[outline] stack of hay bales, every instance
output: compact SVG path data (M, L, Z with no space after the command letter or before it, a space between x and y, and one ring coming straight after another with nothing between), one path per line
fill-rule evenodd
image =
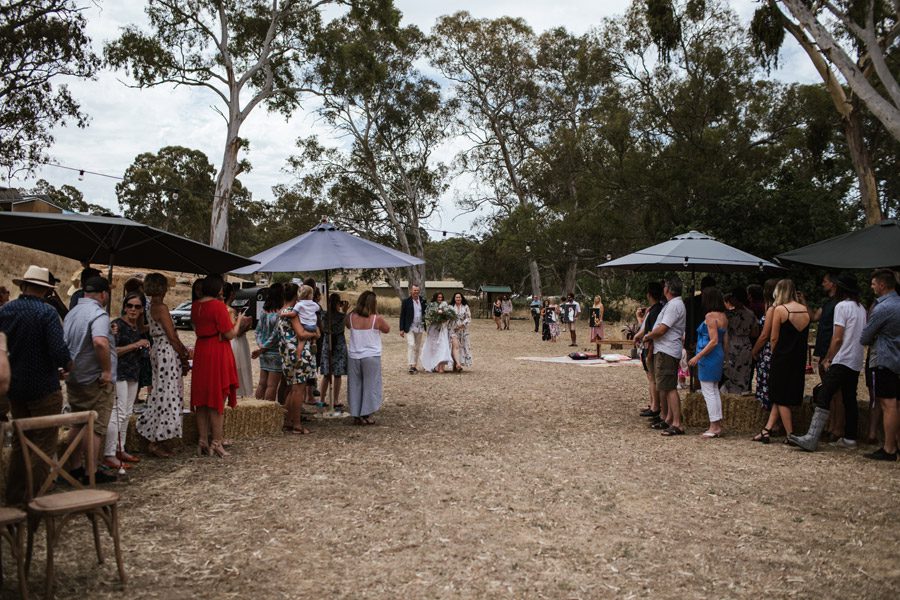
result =
M284 408L276 402L252 399L242 400L235 408L225 407L224 420L225 437L231 439L245 439L277 435L281 433L284 419ZM185 413L183 420L183 431L181 441L182 445L196 445L198 441L198 430L194 413ZM137 416L132 416L129 423L126 450L130 452L137 452L146 450L146 441L137 433L136 424Z
M742 433L757 433L765 424L768 417L768 411L764 411L755 397L722 393L723 415L723 426L727 431ZM683 422L686 427L707 427L709 423L705 401L699 392L685 394L682 403ZM794 432L805 433L808 428L813 411L811 399L808 395L802 405L792 409ZM869 408L868 402L859 403L858 439L865 439L868 434Z

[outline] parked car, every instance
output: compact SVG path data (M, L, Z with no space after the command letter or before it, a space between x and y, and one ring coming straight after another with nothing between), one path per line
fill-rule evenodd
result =
M191 318L191 311L192 301L185 301L169 312L176 328L193 329Z

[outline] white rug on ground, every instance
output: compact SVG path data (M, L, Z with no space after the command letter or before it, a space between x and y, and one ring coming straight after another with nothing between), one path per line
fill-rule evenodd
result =
M591 366L595 367L602 366L612 366L620 364L640 364L639 360L633 360L626 356L622 355L608 354L610 355L604 355L599 359L574 360L567 356L547 357L530 357L526 356L522 357L516 357L517 360L521 360L561 364L567 364L583 366Z

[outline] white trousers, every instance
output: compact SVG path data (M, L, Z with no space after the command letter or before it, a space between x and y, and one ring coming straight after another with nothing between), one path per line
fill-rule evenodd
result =
M702 394L706 403L710 422L721 421L723 417L722 412L722 406L719 388L719 382L709 382L701 381L700 386Z
M111 412L106 435L104 456L115 456L120 442L124 451L129 419L132 413L135 400L138 390L138 381L116 381L116 395L115 404ZM121 440L118 439L121 433Z
M408 365L411 367L416 367L418 363L426 336L425 332L415 333L411 331L405 334L407 345L407 349Z

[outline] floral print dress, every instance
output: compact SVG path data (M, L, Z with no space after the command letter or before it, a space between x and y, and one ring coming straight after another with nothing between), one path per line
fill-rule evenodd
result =
M298 344L299 340L293 328L290 318L279 317L278 324L279 351L283 361L283 373L289 384L305 384L308 380L316 378L316 363L315 356L311 350L309 341Z
M756 379L757 386L756 389L756 398L765 410L771 409L771 401L769 397L769 387L768 382L771 363L771 348L770 344L767 340L758 357ZM764 329L765 321L765 314L760 320L760 330Z

